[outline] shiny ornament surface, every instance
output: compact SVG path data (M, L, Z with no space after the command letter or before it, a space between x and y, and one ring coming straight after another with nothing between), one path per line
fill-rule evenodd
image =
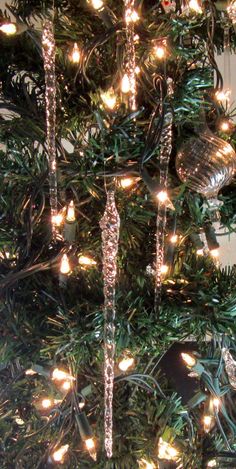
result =
M228 143L216 136L207 129L198 135L191 138L182 144L176 158L176 167L177 173L181 181L185 183L191 189L199 193L208 198L216 197L221 188L231 182L236 170L236 154L232 146Z

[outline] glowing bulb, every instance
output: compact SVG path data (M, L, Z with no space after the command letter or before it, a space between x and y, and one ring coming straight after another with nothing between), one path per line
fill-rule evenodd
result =
M57 226L60 226L62 224L63 220L63 216L60 212L59 214L55 215L52 216L52 223Z
M161 459L171 460L175 460L178 456L178 451L171 445L167 442L161 438L159 439L158 448L158 457Z
M71 382L69 381L64 381L62 385L63 386L61 386L64 391L69 391L71 388Z
M213 258L218 258L219 256L219 250L217 249L214 249L210 250L210 253Z
M216 99L220 102L224 101L228 102L230 98L231 90L227 89L228 90L221 90L216 92L215 95Z
M217 412L219 409L220 403L220 399L218 398L213 398L212 401L212 403L214 407L216 410Z
M70 56L70 60L74 63L78 63L80 62L81 54L81 53L78 47L77 43L74 43L73 49Z
M33 376L33 375L37 374L33 369L29 369L25 371L25 375Z
M199 14L202 14L203 11L201 7L198 2L198 0L190 0L189 3L189 8L195 12Z
M174 235L170 238L171 243L175 244L175 242L176 244L178 240L178 236L176 234Z
M103 93L101 93L101 98L106 107L112 110L115 108L117 100L116 96L114 93L114 92L113 88L110 88L110 89Z
M51 399L46 398L42 400L41 404L44 409L48 409L53 405L53 401L52 403Z
M140 72L141 71L139 66L136 66L135 69L135 73L138 75Z
M89 266L96 265L96 260L95 262L92 258L85 256L81 255L80 257L79 255L79 264L85 266Z
M130 82L129 78L127 74L125 74L122 79L121 84L121 91L126 94L130 92Z
M69 260L67 254L64 254L62 257L61 261L60 270L61 274L69 274L70 270L71 270L70 267Z
M69 222L74 222L75 220L75 208L73 200L71 201L70 201L67 211L66 220Z
M133 367L135 361L133 357L126 357L128 358L124 358L119 362L118 366L121 371L125 372L129 369Z
M210 460L207 464L208 469L209 468L213 468L216 467L217 463L215 459L212 459L214 460Z
M55 368L52 373L52 380L62 381L63 380L75 380L75 378L62 370Z
M165 57L166 53L166 48L164 46L160 45L154 48L154 52L156 57L161 60L162 59Z
M185 362L187 366L191 367L195 366L196 362L196 359L191 355L187 353L181 353L181 356L184 361Z
M128 178L121 178L119 182L120 186L124 189L131 187L135 182L135 179L134 178L130 178L126 177Z
M0 32L1 30L4 34L8 35L12 35L16 34L17 30L16 24L12 23L5 23L0 26Z
M93 7L95 10L99 10L103 8L104 4L105 3L101 0L92 0L91 2Z
M166 274L167 274L169 268L168 265L163 264L161 267L161 274L165 275Z
M209 432L211 430L213 422L213 417L210 415L204 415L203 420L203 424L204 430L205 432Z
M134 10L130 8L128 8L125 13L125 20L127 24L134 23L138 21L139 19L139 17L138 13Z
M62 446L52 454L52 457L55 462L61 462L63 459L68 450L69 446L68 444Z
M224 121L222 121L220 125L220 130L223 130L221 131L226 132L230 130L230 125L228 121L226 120Z
M19 425L24 425L25 422L20 418L18 416L15 420L15 422Z
M196 253L199 257L200 256L204 255L204 251L201 247L201 249L197 249Z
M168 195L166 191L161 191L157 193L156 196L160 203L165 203L168 199Z
M93 438L90 438L85 440L85 444L88 451L93 460L96 461L97 457L96 451L95 448L95 444Z

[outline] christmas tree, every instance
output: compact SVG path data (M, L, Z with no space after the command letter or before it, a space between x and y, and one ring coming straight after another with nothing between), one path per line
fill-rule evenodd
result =
M236 200L233 177L236 169L234 110L230 103L230 60L235 44L236 3L193 0L156 2L85 0L38 1L15 0L0 13L1 59L1 180L0 258L1 324L0 378L1 382L0 465L2 469L84 468L129 469L184 469L236 467L236 413L235 409L236 367L235 356L236 273L234 265L226 267L221 264L221 239L234 231ZM224 52L225 82L218 68L215 55Z

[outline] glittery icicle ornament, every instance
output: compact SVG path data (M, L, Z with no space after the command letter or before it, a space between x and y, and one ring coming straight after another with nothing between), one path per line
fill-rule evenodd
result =
M113 397L114 375L115 334L115 317L116 313L115 306L115 291L117 271L117 258L119 235L120 220L115 203L115 195L113 190L109 190L107 194L107 201L105 211L100 223L102 234L103 264L104 292L104 381L105 391L104 404L105 404L104 413L105 445L106 454L108 458L112 458L113 436Z
M129 106L132 111L136 110L137 107L136 102L137 87L136 80L136 69L135 46L135 34L134 23L139 18L134 8L135 3L134 0L124 0L125 11L126 33L126 52L125 71L128 78L129 86Z
M224 348L222 350L222 354L225 364L226 373L227 373L229 381L231 385L235 390L236 388L236 362L233 358L228 349Z
M57 214L57 174L56 151L56 86L55 63L55 48L54 27L52 21L48 20L44 23L42 38L43 59L44 61L45 78L46 92L45 90L46 112L47 145L49 164L49 179L50 201L51 213L52 233L54 239L56 237L57 229L55 221Z
M165 232L167 216L167 204L163 202L159 202L158 207L157 219L156 224L156 250L155 273L155 309L158 309L160 303L161 293L162 273L162 269L164 257L165 237ZM160 155L159 159L160 163L160 191L166 191L167 189L168 171L170 155L172 150L172 130L173 116L172 112L168 110L165 116L164 121L164 125L160 142Z

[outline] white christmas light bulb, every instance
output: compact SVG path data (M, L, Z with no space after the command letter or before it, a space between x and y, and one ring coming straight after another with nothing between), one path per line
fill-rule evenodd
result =
M63 254L61 261L60 270L61 274L65 274L63 275L69 274L71 269L70 268L69 260L67 254Z
M226 120L224 121L222 121L220 125L220 130L224 132L226 132L230 130L230 125L228 121Z
M56 380L60 381L65 380L75 380L75 378L69 374L65 372L64 371L57 368L55 368L52 373L52 380Z
M170 241L172 242L170 243L176 244L178 240L178 235L174 234L176 235L171 236Z
M228 90L220 90L215 93L215 95L216 99L220 102L224 102L226 103L230 100L231 90L227 89Z
M118 366L121 371L125 372L129 369L134 365L134 358L132 357L125 357L119 362Z
M76 218L75 217L75 208L73 200L71 200L67 209L66 221L67 220L69 222L74 222Z
M198 1L199 0L190 0L189 3L189 8L195 12L199 14L202 14L203 11Z
M131 88L130 86L130 82L129 78L127 74L125 74L122 79L121 84L121 90L124 94L129 93Z
M155 465L151 462L146 461L148 460L142 459L138 462L141 463L141 468L139 469L155 469Z
M101 0L92 0L91 2L93 7L95 10L99 10L103 8L104 4L105 3Z
M71 388L71 381L65 380L67 381L64 381L62 385L62 389L65 391L69 391Z
M52 223L57 226L59 227L63 222L63 215L61 213L57 213L59 214L52 216Z
M96 265L96 260L95 262L92 258L82 255L80 256L79 257L79 264L85 266L89 266Z
M201 247L201 249L197 249L196 254L199 256L203 256L204 255L204 251Z
M86 447L91 457L95 462L97 458L97 456L95 448L95 444L93 438L88 438L90 439L86 439L85 442Z
M160 45L154 48L154 52L156 57L161 60L162 59L165 57L166 53L166 48L164 46Z
M181 356L184 361L185 362L187 366L191 367L195 366L196 362L196 359L191 355L187 353L181 353Z
M81 52L80 51L77 43L74 43L73 49L71 53L70 58L73 63L79 63L80 61L81 56Z
M46 398L42 400L41 404L44 409L49 409L52 405L53 404L51 399L47 398Z
M17 30L16 24L14 23L5 23L0 26L0 32L1 30L4 34L8 35L12 35L16 34Z
M204 415L203 419L203 423L204 431L207 433L211 430L213 422L213 417L210 415Z
M67 452L69 448L69 445L68 444L61 446L58 450L54 451L54 453L52 455L53 460L56 462L62 462L64 457Z
M128 178L121 178L119 182L120 186L124 189L131 187L134 183L135 182L134 178L130 178L126 177Z
M106 107L112 110L115 108L117 100L116 96L114 92L113 88L110 88L110 89L105 92L104 91L101 95L101 98L103 102Z
M169 268L168 265L163 264L161 267L161 274L165 275L166 274L167 274Z
M216 467L217 464L215 459L212 459L214 460L210 460L207 464L208 469L209 468L213 468Z
M217 249L214 249L210 250L210 253L213 258L218 258L219 256L219 250Z
M161 459L171 460L175 460L178 456L178 451L171 445L167 442L162 439L162 437L160 437L158 445L158 457Z

